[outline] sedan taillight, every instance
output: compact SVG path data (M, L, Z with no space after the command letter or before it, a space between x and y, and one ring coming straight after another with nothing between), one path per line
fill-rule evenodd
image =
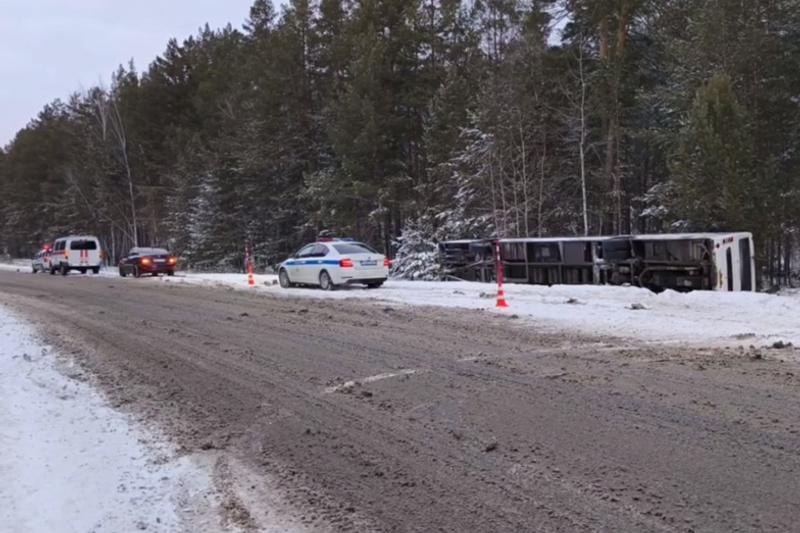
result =
M385 258L383 263L384 265L384 267L388 268L391 266L391 262L389 258Z
M340 267L345 268L350 268L354 267L354 264L352 260L348 258L344 259L340 259Z

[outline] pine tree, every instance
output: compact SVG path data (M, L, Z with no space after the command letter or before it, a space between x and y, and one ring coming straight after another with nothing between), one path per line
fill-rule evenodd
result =
M698 90L686 126L682 132L673 173L677 190L677 211L683 218L681 225L690 230L733 230L748 226L759 216L757 212L760 196L754 174L752 151L752 140L749 133L746 114L735 96L730 78L718 73L711 77L707 85Z
M438 260L437 256L438 250L437 246L431 235L434 231L431 219L423 218L415 221L409 221L404 225L402 233L395 241L396 255L393 261L391 273L394 278L413 280L429 280L436 279L439 274Z

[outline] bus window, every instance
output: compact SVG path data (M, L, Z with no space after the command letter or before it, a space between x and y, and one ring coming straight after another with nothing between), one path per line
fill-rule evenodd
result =
M734 291L733 284L733 273L732 254L731 247L728 247L726 251L726 264L727 286L727 291Z

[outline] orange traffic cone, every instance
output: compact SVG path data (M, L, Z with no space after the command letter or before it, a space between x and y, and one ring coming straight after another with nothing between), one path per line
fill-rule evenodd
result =
M246 251L247 259L248 287L255 287L255 282L253 269L253 265L252 256L248 247Z
M501 288L498 290L496 308L507 308L509 307L505 299L505 297L504 290Z
M253 268L252 258L250 258L248 262L248 283L249 287L255 287L255 282Z
M498 288L496 308L507 308L509 307L505 299L505 295L503 287L503 269L501 257L499 241L495 241L495 245L496 263Z

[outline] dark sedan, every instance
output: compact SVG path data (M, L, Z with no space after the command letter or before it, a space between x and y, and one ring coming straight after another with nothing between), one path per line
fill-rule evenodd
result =
M159 248L145 248L139 247L131 249L127 257L124 257L119 263L119 272L120 276L125 277L129 274L137 278L146 274L150 274L155 276L159 274L173 275L177 264L177 258L165 249Z

